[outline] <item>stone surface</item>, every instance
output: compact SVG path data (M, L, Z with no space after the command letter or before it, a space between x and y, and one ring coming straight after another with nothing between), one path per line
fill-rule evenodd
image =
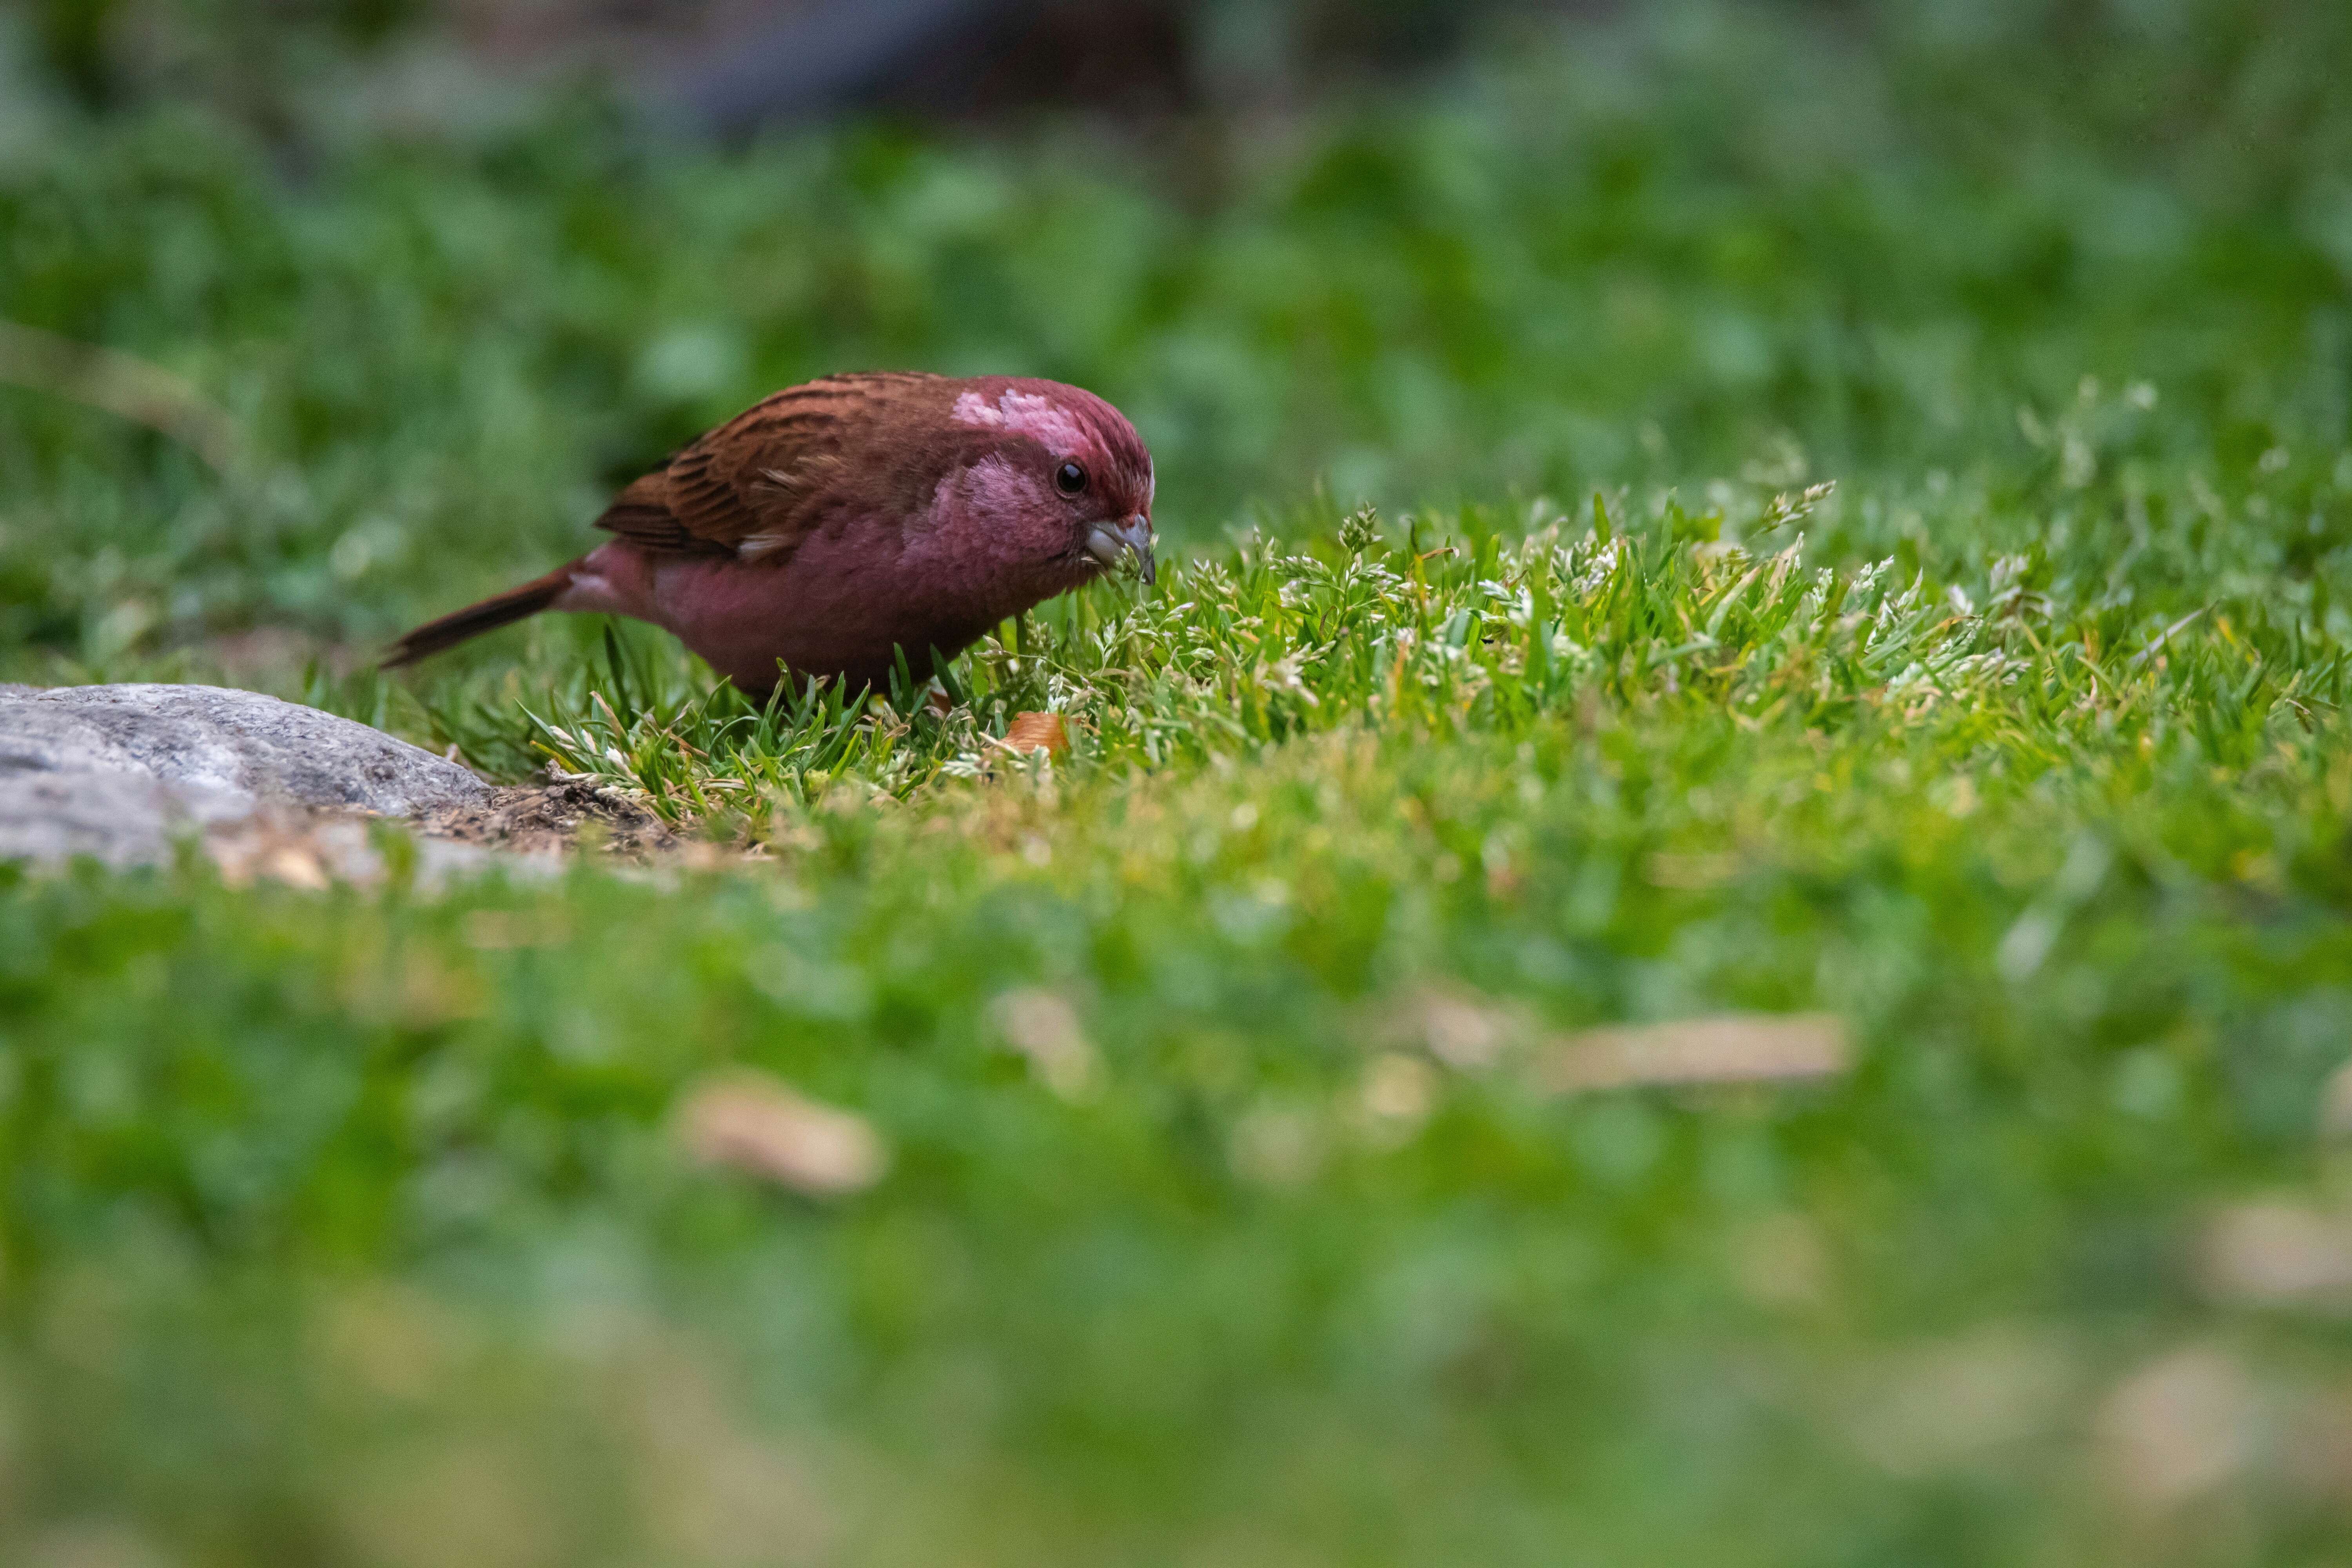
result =
M410 816L485 799L490 788L467 770L361 723L261 694L208 686L129 684L46 689L0 686L0 771L130 773L171 784L242 795L255 801Z
M85 854L119 865L162 858L181 834L240 819L262 808L304 807L410 816L479 805L492 790L467 770L364 725L257 693L212 687L139 684L46 689L0 685L0 858L57 861Z
M77 773L0 771L0 861L24 858L51 864L87 855L120 867L167 858L174 837L209 824L243 818L252 808L251 800L193 786L178 790L150 778L129 773Z

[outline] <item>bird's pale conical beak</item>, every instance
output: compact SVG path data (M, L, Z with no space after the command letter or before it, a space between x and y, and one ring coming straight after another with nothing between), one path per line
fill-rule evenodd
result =
M1150 519L1138 513L1117 523L1103 521L1093 526L1086 541L1086 552L1108 569L1115 569L1129 557L1145 584L1156 584L1156 567L1153 551L1154 540Z

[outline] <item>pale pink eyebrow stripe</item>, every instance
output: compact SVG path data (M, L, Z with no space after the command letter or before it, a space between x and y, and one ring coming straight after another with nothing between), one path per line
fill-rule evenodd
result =
M958 398L952 414L957 422L971 427L1001 429L1034 439L1059 457L1087 452L1091 443L1086 424L1046 395L1007 389L993 406L979 392L965 392Z

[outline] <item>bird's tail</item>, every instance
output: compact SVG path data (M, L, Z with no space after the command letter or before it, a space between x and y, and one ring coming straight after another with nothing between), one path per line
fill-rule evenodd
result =
M450 647L479 635L550 609L572 584L576 561L531 581L411 630L394 642L381 661L381 668L403 666Z

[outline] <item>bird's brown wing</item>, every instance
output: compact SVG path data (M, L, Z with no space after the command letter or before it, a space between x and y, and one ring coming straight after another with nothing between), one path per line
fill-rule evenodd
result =
M838 486L856 456L852 444L868 425L867 406L876 397L914 390L939 378L910 375L851 375L832 377L778 392L683 448L663 467L627 486L596 524L647 550L667 553L732 555L745 560L781 559L797 545L822 515L821 499Z

